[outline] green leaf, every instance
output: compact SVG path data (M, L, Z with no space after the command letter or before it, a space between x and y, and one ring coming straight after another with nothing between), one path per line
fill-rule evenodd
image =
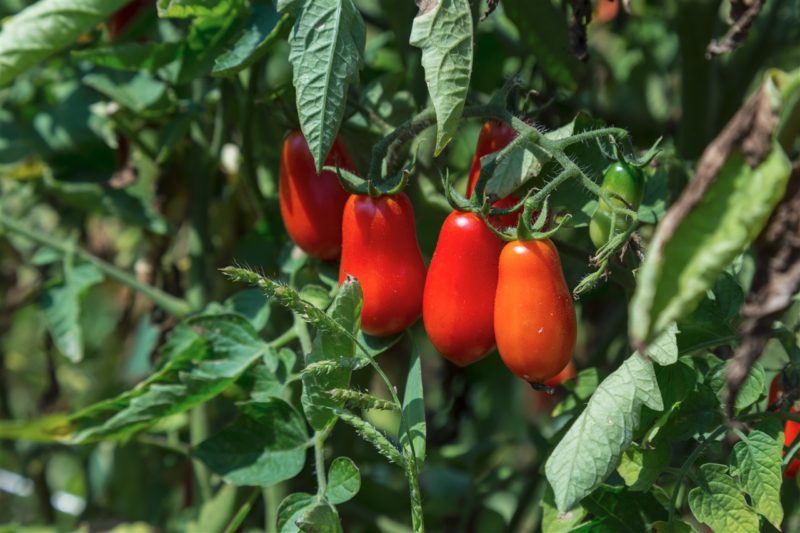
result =
M40 0L21 11L5 22L0 37L0 85L5 85L27 70L39 64L49 56L62 49L74 44L80 36L91 29L130 0Z
M297 11L296 19L289 38L290 46L289 58L293 68L293 82L296 92L296 103L302 132L313 155L317 170L321 170L339 129L345 111L347 92L350 84L358 82L358 72L362 65L365 40L365 28L362 18L352 0L305 0ZM289 9L281 3L280 8Z
M736 485L735 481L727 473L728 467L720 464L709 463L701 465L699 486L694 488L689 492L688 499L691 511L698 520L706 524L713 530L734 533L750 533L759 530L759 523L757 514L748 506L742 493Z
M324 500L320 500L312 507L308 509L297 522L298 527L305 533L342 533L342 528L341 523L336 509L329 503Z
M124 436L152 425L164 418L190 409L218 395L237 379L255 360L267 353L269 347L260 339L247 321L237 315L197 316L185 322L189 327L177 326L178 338L167 342L164 349L172 352L166 355L168 361L163 368L133 389L113 399L98 403L69 417L76 433L63 435L64 429L56 428L56 433L75 442L87 442Z
M243 70L259 59L268 51L270 46L281 34L283 29L288 23L289 19L288 15L281 16L271 4L254 4L251 8L251 12L244 28L230 50L216 58L212 74L216 76L231 76Z
M355 279L348 279L342 284L326 315L338 324L344 331L318 331L313 343L312 349L306 358L306 365L321 361L355 357L355 342L345 332L354 336L359 327L362 304L361 287ZM302 405L307 418L315 430L322 431L336 419L331 409L341 405L324 392L336 388L345 388L349 385L351 370L344 366L322 375L316 374L303 374Z
M739 411L751 405L759 400L765 388L765 372L763 367L760 363L756 362L751 369L747 377L742 385L736 398L735 407ZM730 361L727 361L723 364L718 365L710 372L709 382L709 386L714 390L721 402L723 402L727 393L727 389L725 385L725 379L727 371L727 367Z
M730 262L743 251L762 229L774 207L783 195L791 169L790 162L780 147L775 144L768 157L754 169L747 165L741 152L735 150L730 154L702 199L694 205L673 231L660 224L648 249L648 253L639 274L636 291L631 302L629 331L631 338L641 342L648 342L671 323L691 313Z
M584 507L600 522L599 527L601 531L605 531L638 533L647 530L646 525L655 519L662 519L667 518L667 512L650 492L632 492L622 487L616 487L602 486L586 498L583 503Z
M277 512L278 516L277 527L279 533L298 533L300 530L296 524L314 504L316 501L316 497L306 493L293 493L286 497L281 503Z
M565 388L569 391L569 395L554 408L551 416L555 417L575 411L579 407L583 407L587 401L598 387L600 380L597 368L592 368L583 369L577 374L576 379L566 383Z
M403 400L403 407L402 411L403 421L400 431L399 439L401 444L410 455L412 445L418 469L422 467L425 460L426 450L426 431L425 412L420 355L415 343L411 342L413 346Z
M553 491L551 487L547 484L541 505L542 509L542 533L567 533L573 530L573 528L582 522L587 515L587 511L583 506L579 505L566 513L562 513L555 507Z
M466 0L430 0L418 3L420 10L413 22L409 40L410 45L422 48L422 65L425 71L425 79L437 118L437 131L435 155L439 155L454 136L459 124L468 91L473 59L473 27L470 2Z
M239 291L235 293L224 302L223 306L228 312L237 313L247 318L256 331L262 330L266 325L270 316L270 310L269 300L261 290L254 288Z
M525 142L512 148L503 159L499 160L491 179L487 185L486 192L499 197L506 197L530 179L540 174L546 162L550 160L550 156L533 142ZM483 168L492 161L498 159L499 152L494 152L481 158L481 167ZM564 131L563 128L550 133L559 133Z
M746 438L736 443L733 451L736 461L737 468L736 473L739 478L741 487L750 495L754 507L757 512L763 515L779 530L784 515L780 497L782 480L781 459L783 444L782 434L779 430L775 436L759 430L752 430Z
M669 462L671 455L671 449L667 443L660 442L651 448L644 448L635 445L630 447L624 452L617 470L631 491L645 491L649 489Z
M166 18L215 17L219 17L230 10L237 8L242 4L241 0L158 0L157 7L159 17Z
M664 366L671 365L677 361L679 353L677 341L677 337L678 329L676 323L671 323L664 332L651 343L647 346L647 354L651 359L660 365Z
M547 461L545 467L546 476L553 488L558 509L564 513L577 504L611 474L618 464L624 451L631 443L639 423L642 405L661 411L663 405L652 363L634 354L600 384L585 409L562 438Z
M83 78L83 82L122 106L127 108L139 114L150 112L165 98L167 91L167 85L163 82L144 72L131 75L111 75L103 73L89 74Z
M700 384L696 390L691 392L681 401L673 405L672 409L668 411L651 431L649 439L653 440L657 437L663 442L686 440L699 433L706 433L713 426L720 422L720 402L712 389L704 384ZM670 393L665 391L665 395Z
M87 289L103 280L103 275L94 265L85 263L66 270L64 280L48 287L42 292L41 303L44 320L55 345L64 356L74 363L80 362L83 358L84 353L83 332L79 322L81 306L81 297Z
M343 503L353 498L359 492L361 485L361 476L358 468L351 459L344 457L337 457L331 464L328 475L328 485L325 492L325 498L331 503L335 505Z
M88 61L96 65L107 68L126 71L145 71L152 72L176 60L180 51L180 45L176 43L126 43L115 46L74 51L71 53L76 59Z
M269 486L297 475L303 469L309 436L303 417L287 402L278 398L271 398L263 402L250 402L239 404L239 416L229 425L194 448L192 455L200 459L214 472L230 483L237 485Z
M383 337L371 336L364 333L363 330L359 330L357 337L359 345L367 350L366 355L373 359L384 352L388 350L398 343L403 336L403 333L391 336ZM363 359L357 368L361 368L369 364L367 359Z

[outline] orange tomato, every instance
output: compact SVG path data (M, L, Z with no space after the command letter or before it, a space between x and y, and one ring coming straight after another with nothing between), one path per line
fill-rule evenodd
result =
M551 240L512 241L505 245L499 261L499 274L494 313L494 322L497 347L504 362L513 373L529 382L541 383L557 375L568 364L576 342L576 317L571 296L565 281L557 251Z

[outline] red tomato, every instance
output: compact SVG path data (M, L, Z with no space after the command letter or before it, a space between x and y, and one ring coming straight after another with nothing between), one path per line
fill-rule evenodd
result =
M555 376L549 379L544 381L544 385L555 388L570 380L575 378L577 374L575 366L571 359L570 362Z
M504 243L492 233L478 216L472 213L453 212L446 219L441 229L425 283L423 306L423 319L426 331L434 347L447 359L459 366L469 365L488 354L495 345L493 316L498 273L498 262Z
M416 321L421 312L426 269L418 244L411 202L404 193L373 198L366 195L351 195L346 204L342 221L342 253L339 279L340 285L348 274L358 279L362 288L364 301L361 318L362 331L371 335L388 336L404 330Z
M128 28L136 19L140 12L149 4L154 4L153 0L133 0L118 10L109 17L107 24L112 42L117 40Z
M780 373L773 378L771 383L768 395L768 401L767 405L770 406L774 404L777 401L780 389Z
M792 445L800 432L800 423L791 420L787 420L785 425L784 434L784 446L787 448ZM794 457L789 464L784 473L786 477L794 478L800 468L800 459ZM790 413L800 413L800 409L794 407L790 408Z
M516 131L507 124L494 121L488 121L482 127L471 166L467 188L467 198L471 196L479 177L481 168L480 159L507 146L516 136ZM493 223L498 227L516 227L520 212L510 214L493 217ZM512 195L497 201L493 204L494 207L503 208L511 207L517 203L518 199Z
M498 350L504 362L514 374L530 382L541 383L557 375L569 362L576 340L576 318L571 296L565 281L557 251L551 240L512 241L505 245L500 257L498 285L495 302L494 323Z
M349 195L341 185L335 173L328 171L317 174L314 163L313 157L301 132L293 130L283 143L279 181L279 199L281 213L284 224L291 238L297 245L313 257L324 260L335 260L340 253L342 244L342 214ZM343 168L355 173L355 166L342 141L338 137L325 161L325 165L338 165Z

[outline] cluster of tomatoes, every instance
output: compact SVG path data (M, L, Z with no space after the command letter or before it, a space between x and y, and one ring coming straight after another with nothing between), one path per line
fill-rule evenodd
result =
M347 193L333 172L317 174L311 154L302 133L294 131L284 140L279 183L280 208L284 224L295 243L310 255L322 260L340 259L339 283L351 275L360 281L364 300L360 324L365 333L378 336L393 335L409 327L422 315L427 334L435 348L447 359L460 366L471 364L497 348L509 370L529 382L556 385L557 376L568 367L576 339L576 315L556 249L551 240L514 240L505 244L475 213L453 211L445 220L428 270L418 245L412 203L403 192L377 196ZM491 121L483 126L473 160L467 192L470 196L479 177L481 157L504 147L515 137L514 129ZM343 143L337 138L324 164L355 172L355 166ZM495 217L492 222L499 226L516 226L519 212ZM514 205L517 199L505 197L494 205L499 208Z

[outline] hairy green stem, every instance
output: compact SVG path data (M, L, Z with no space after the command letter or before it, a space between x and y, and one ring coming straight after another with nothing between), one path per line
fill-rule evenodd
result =
M68 241L63 241L42 232L29 227L7 216L0 212L0 227L4 227L9 231L22 236L32 241L58 251L66 255L72 254L94 265L106 275L148 298L168 313L178 318L188 315L193 310L187 302L150 285L141 282L133 275L99 258Z

